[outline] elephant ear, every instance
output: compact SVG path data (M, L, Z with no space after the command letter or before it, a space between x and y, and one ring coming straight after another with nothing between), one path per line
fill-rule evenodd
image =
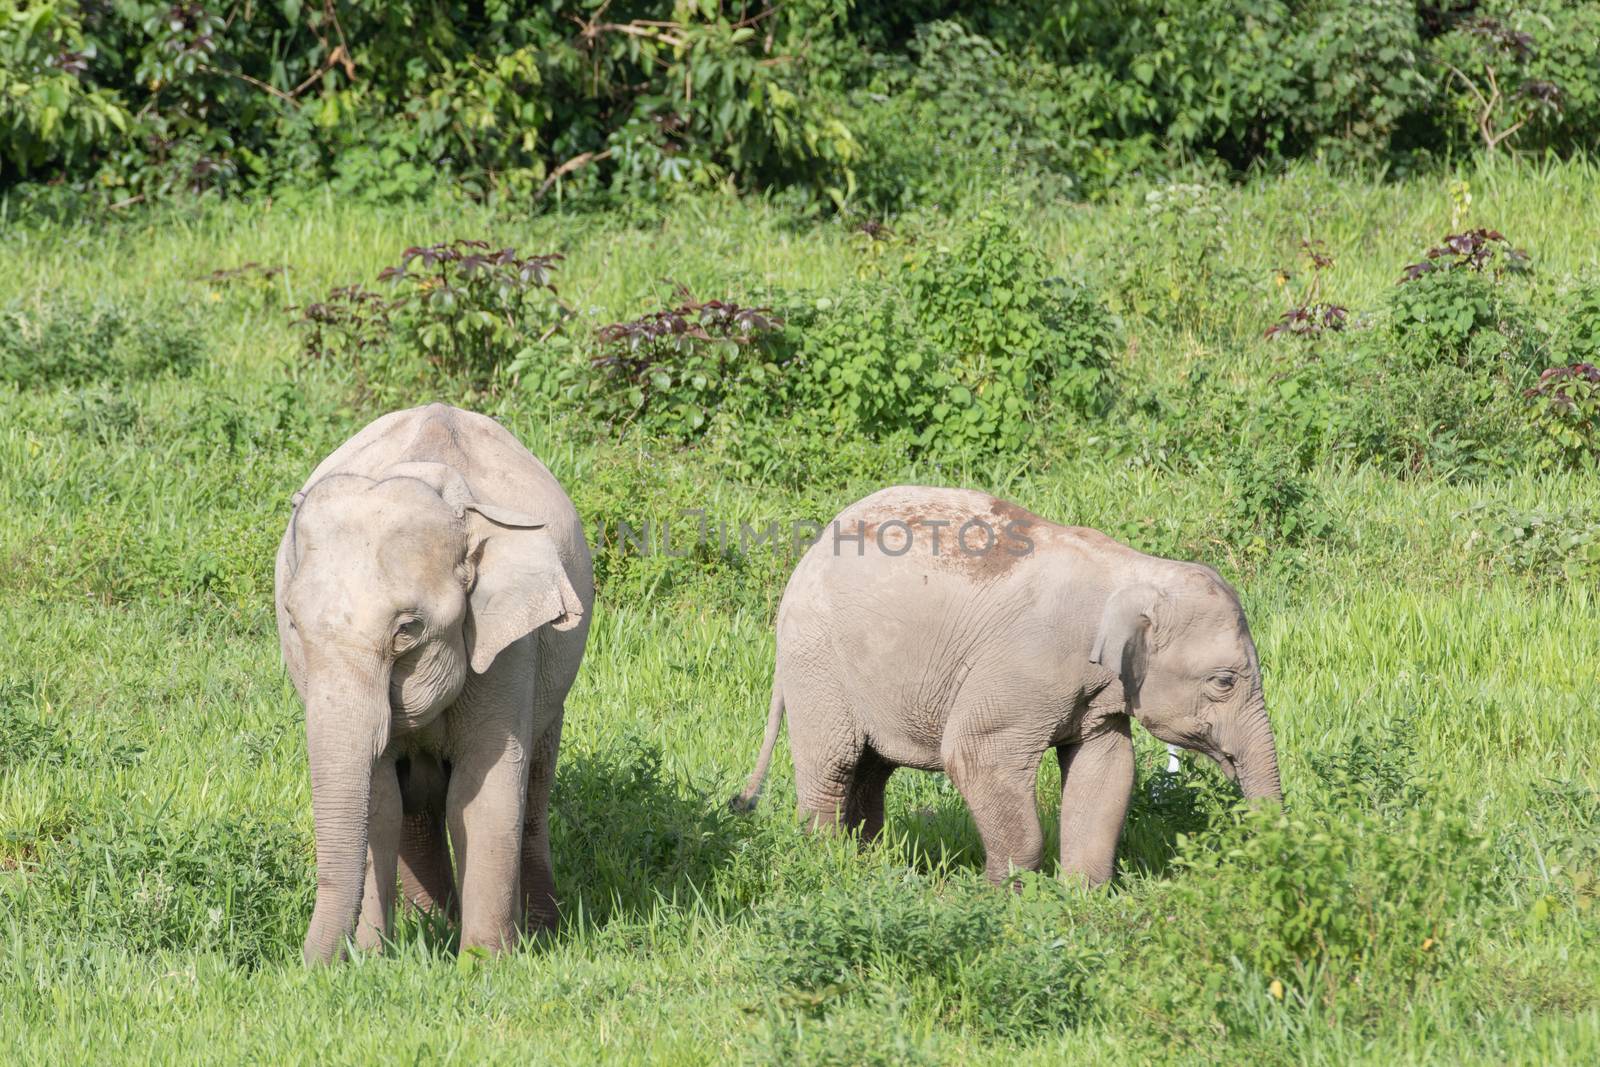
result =
M492 505L469 503L464 506L469 530L468 560L474 570L463 634L472 672L484 674L505 647L547 624L559 630L568 630L580 623L584 608L566 573L553 538L542 519Z
M1111 667L1117 671L1130 695L1136 693L1144 678L1149 652L1150 637L1163 596L1153 585L1138 583L1121 587L1114 591L1105 604L1090 661L1094 664Z

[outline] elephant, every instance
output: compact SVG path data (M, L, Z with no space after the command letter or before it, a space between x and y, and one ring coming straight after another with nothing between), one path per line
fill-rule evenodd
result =
M801 818L813 829L844 827L870 842L883 829L885 783L899 766L944 772L968 804L986 852L986 875L996 884L1042 863L1043 838L1035 802L1037 770L1046 748L1055 748L1061 771L1060 871L1094 886L1110 879L1135 779L1130 718L1161 740L1206 754L1250 797L1282 799L1276 754L1256 650L1238 596L1212 567L1142 554L1093 529L1059 525L981 491L896 485L846 507L799 560L780 602L776 623L776 660L767 730L753 775L731 806L748 812L757 800L787 713Z
M594 594L591 557L578 514L557 480L511 433L486 416L436 404L380 416L323 460L296 494L276 559L275 603L282 656L305 711L316 849L317 889L302 956L309 966L341 959L352 931L358 949L379 951L390 930L398 874L407 902L459 918L462 949L498 952L514 944L524 928L552 929L558 916L546 818L566 699L583 657Z

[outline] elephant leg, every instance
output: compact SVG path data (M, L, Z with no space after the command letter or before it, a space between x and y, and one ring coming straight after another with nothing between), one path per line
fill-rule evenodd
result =
M384 941L389 935L396 888L396 863L401 832L402 804L394 760L386 758L378 761L373 770L369 808L368 859L364 894L355 939L357 947L363 950L381 950Z
M417 753L399 762L400 786L404 812L399 853L399 869L403 900L421 912L438 912L451 917L459 917L445 822L448 777L445 767L437 757L426 753Z
M523 821L521 852L521 881L523 926L526 931L554 930L558 920L558 906L551 862L548 820L549 798L554 778L561 730L559 711L555 721L534 745L529 763L526 804Z
M460 872L461 949L481 948L495 953L516 945L520 905L519 879L522 849L522 824L527 788L527 740L502 734L498 736L477 736L454 755L447 793L447 818Z
M883 828L886 785L896 766L886 760L870 747L866 745L856 766L845 809L845 826L859 832L861 843L866 844L875 840Z
M802 675L785 684L785 699L796 780L798 817L810 830L831 830L851 821L851 799L859 763L865 748L865 739L850 712L843 689L829 676Z
M1036 777L1042 750L1018 756L1019 747L990 737L978 744L969 739L951 744L947 735L944 757L946 773L968 804L985 848L987 878L996 885L1004 884L1014 870L1038 870L1042 862L1043 838L1036 802Z
M1109 723L1107 729L1081 742L1057 747L1062 779L1060 826L1060 870L1063 877L1083 877L1091 886L1103 883L1113 877L1117 846L1131 798L1134 781L1134 756L1127 716L1118 716Z
M796 736L792 725L791 735L796 777L798 815L810 831L836 830L851 822L851 795L864 745L851 732L825 739Z

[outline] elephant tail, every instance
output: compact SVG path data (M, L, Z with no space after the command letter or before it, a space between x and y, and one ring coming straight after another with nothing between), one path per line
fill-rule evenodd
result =
M770 764L784 715L785 707L781 688L775 673L765 736L756 767L742 792L730 800L729 807L736 812L745 813L755 810Z

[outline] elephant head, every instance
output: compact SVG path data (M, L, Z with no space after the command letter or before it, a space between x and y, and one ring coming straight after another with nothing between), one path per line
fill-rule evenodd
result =
M1135 581L1116 588L1105 603L1091 660L1119 674L1129 710L1149 732L1162 741L1201 752L1216 761L1229 778L1237 781L1246 797L1282 799L1273 734L1267 711L1256 650L1238 596L1213 569L1196 564L1175 564L1175 577L1161 582Z
M280 600L299 660L290 670L306 708L318 874L315 910L303 951L309 963L337 957L357 918L365 878L369 803L373 770L393 735L425 727L458 698L470 674L484 674L507 646L547 624L563 630L579 623L583 606L568 579L554 541L539 517L476 502L458 472L441 464L411 463L398 466L382 481L344 473L322 478L296 497L284 558Z

